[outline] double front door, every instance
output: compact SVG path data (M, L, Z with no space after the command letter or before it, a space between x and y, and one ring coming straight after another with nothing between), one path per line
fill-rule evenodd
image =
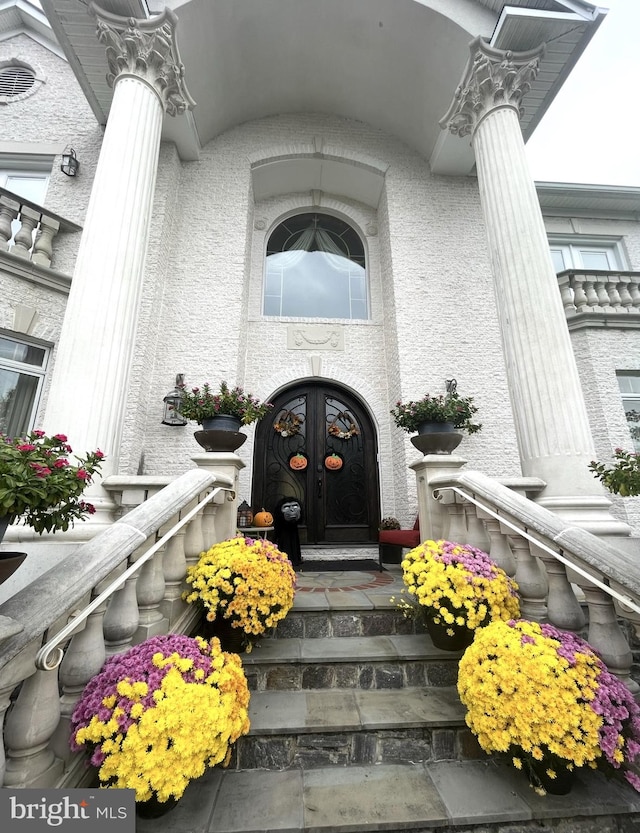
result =
M303 508L303 518L299 527L301 543L376 543L380 515L376 436L372 422L359 401L346 391L323 383L309 383L291 388L274 399L274 410L259 423L256 433L252 503L254 508L265 506L271 512L282 497L289 496L299 500Z

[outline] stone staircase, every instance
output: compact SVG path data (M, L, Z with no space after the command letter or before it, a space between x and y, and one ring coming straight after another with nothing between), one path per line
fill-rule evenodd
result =
M455 688L458 656L435 649L425 633L415 633L413 623L404 619L389 599L401 586L399 570L372 572L314 573L299 574L295 606L272 638L265 639L242 659L251 689L251 732L237 743L229 769L213 769L189 787L178 807L160 820L137 822L137 831L193 833L261 833L271 832L364 833L376 831L431 833L453 829L463 833L519 833L526 831L576 833L638 833L640 829L640 795L622 782L607 782L598 772L580 773L570 795L540 797L533 792L521 773L484 755L464 723L464 711Z

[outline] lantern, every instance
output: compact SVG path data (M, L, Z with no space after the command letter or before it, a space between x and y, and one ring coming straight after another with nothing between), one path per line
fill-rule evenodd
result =
M180 387L184 384L184 375L179 373L176 377L176 387L163 398L164 410L162 424L177 427L181 427L186 426L187 422L179 411L182 399Z
M237 515L237 528L241 529L250 527L253 521L253 514L250 507L246 501L244 501L238 506Z

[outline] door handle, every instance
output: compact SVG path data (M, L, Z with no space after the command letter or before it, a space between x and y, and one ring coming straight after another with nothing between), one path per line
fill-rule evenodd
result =
M322 497L322 478L318 478L317 483L317 497L320 498Z

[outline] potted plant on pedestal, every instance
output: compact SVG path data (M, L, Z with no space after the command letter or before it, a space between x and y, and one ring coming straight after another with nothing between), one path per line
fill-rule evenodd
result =
M82 494L100 468L105 455L99 450L88 452L84 458L74 457L75 463L70 462L71 449L64 434L48 436L41 430L34 430L24 437L10 438L0 434L0 543L10 524L19 519L39 533L68 529L77 520L83 520L95 511L93 505L82 499ZM0 554L5 565L0 564L0 581L5 580L26 557L24 553L5 553Z
M494 622L479 631L459 663L458 692L467 709L466 722L487 753L504 753L516 768L524 770L537 793L566 793L570 790L572 770L585 766L602 769L607 775L619 773L640 792L637 764L640 759L640 708L623 682L612 674L588 643L572 633L561 631L548 624L512 620Z
M203 430L194 433L196 441L207 451L234 451L245 442L247 436L239 431L241 426L248 425L264 417L273 406L269 403L262 403L250 393L246 393L241 386L230 388L226 381L222 381L217 391L206 382L200 387L194 387L188 390L184 384L178 385L181 395L180 412L185 419L192 420L200 424Z
M453 390L447 394L435 395L426 394L419 400L403 403L399 400L391 413L397 426L409 433L419 432L417 437L411 437L412 444L424 454L450 454L461 442L464 432L471 434L481 431L482 425L473 421L473 416L478 410L471 397L461 397Z

